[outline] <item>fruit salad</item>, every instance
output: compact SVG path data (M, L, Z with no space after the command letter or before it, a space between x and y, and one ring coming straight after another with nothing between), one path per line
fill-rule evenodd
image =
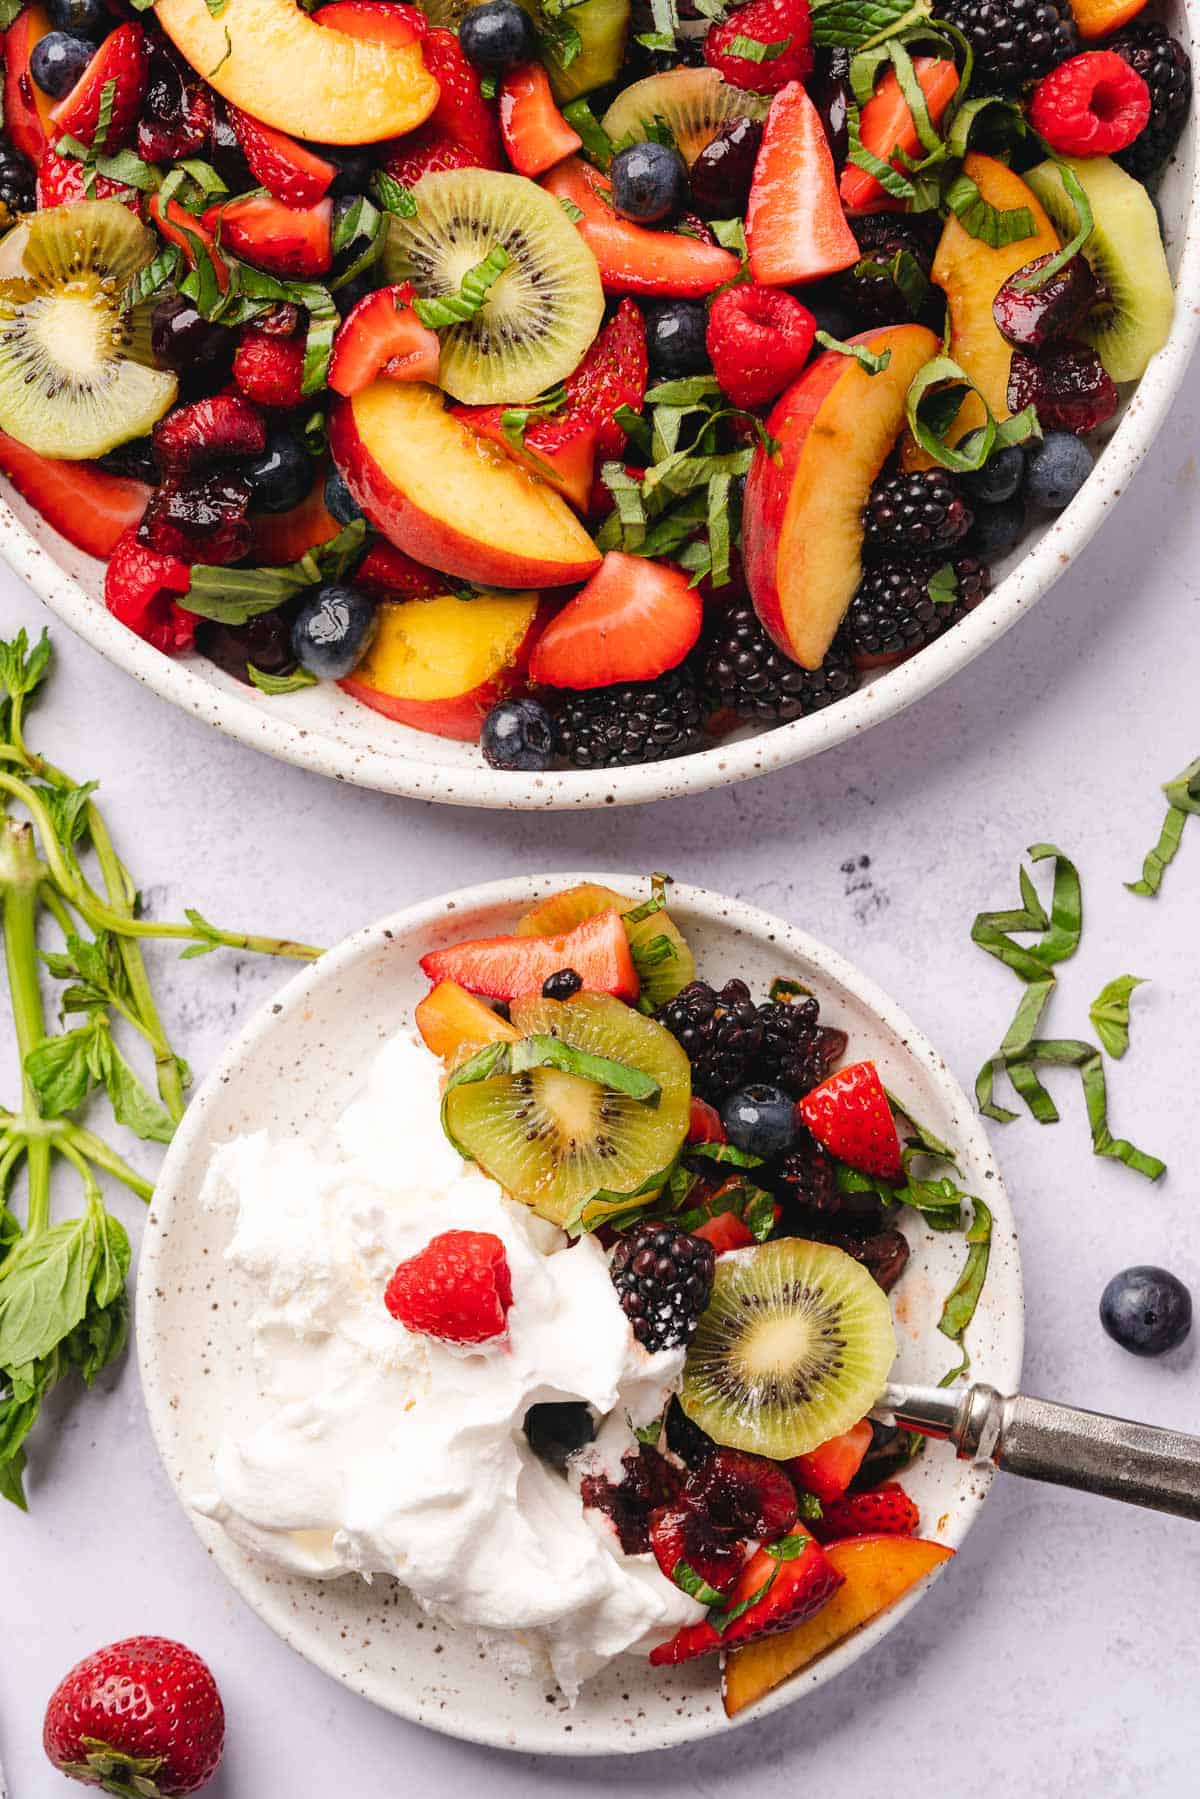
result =
M952 1151L913 1121L808 990L785 980L757 999L736 976L715 987L700 976L659 877L645 900L587 883L542 898L507 935L443 943L420 962L430 985L408 1028L386 1043L326 1145L256 1133L215 1151L202 1200L228 1222L226 1258L250 1317L258 1397L216 1451L211 1487L191 1502L254 1554L307 1577L394 1575L435 1619L477 1632L507 1663L556 1680L568 1697L617 1654L636 1654L658 1669L695 1661L697 1682L723 1677L724 1706L732 1716L881 1612L953 1554L902 1484L918 1441L870 1418L897 1354L890 1299L922 1230L966 1231L963 1264L938 1326L959 1353L986 1277L990 1218L956 1183Z
M1069 504L1092 470L1097 439L1168 336L1175 302L1152 191L1191 109L1188 54L1139 0L484 0L317 0L8 0L0 171L0 471L75 546L105 561L104 601L118 619L164 654L201 656L270 701L325 680L390 721L472 744L499 770L602 769L660 760L817 712L941 637L978 605L1029 529Z

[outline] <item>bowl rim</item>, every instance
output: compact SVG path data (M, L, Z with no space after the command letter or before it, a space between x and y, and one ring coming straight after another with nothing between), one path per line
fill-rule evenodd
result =
M340 980L343 970L397 938L482 909L522 906L552 890L588 881L640 893L647 877L593 870L512 877L464 888L415 903L353 933L263 1001L214 1063L194 1097L163 1162L139 1256L136 1299L138 1365L151 1431L171 1487L209 1554L245 1602L288 1645L325 1673L394 1714L457 1738L503 1749L570 1756L643 1753L723 1734L778 1711L842 1672L894 1629L944 1572L944 1564L892 1606L796 1678L781 1685L732 1721L723 1714L677 1718L675 1728L655 1727L649 1741L618 1734L598 1745L594 1733L576 1738L560 1733L522 1742L511 1727L492 1723L480 1712L454 1719L339 1663L337 1648L296 1631L294 1614L276 1585L259 1586L252 1577L253 1560L221 1532L214 1532L185 1503L174 1468L173 1421L177 1415L155 1321L167 1297L159 1263L171 1231L171 1211L187 1191L173 1189L174 1171L204 1143L210 1102L227 1091L238 1066L295 1013L303 1011L316 988ZM1024 1352L1024 1295L1017 1229L1009 1199L980 1116L940 1054L895 1002L842 955L780 917L714 891L676 882L672 901L716 930L748 937L812 964L866 1008L944 1094L962 1121L957 1142L986 1181L994 1232L1003 1233L1011 1258L1011 1301L999 1321L996 1359L1005 1365L1011 1392L1018 1388ZM960 1545L985 1504L995 1471L991 1467L972 1469L974 1486L960 1506Z
M137 637L95 601L11 509L0 488L0 554L46 604L92 647L162 697L239 741L299 767L370 789L432 802L504 810L564 810L650 803L740 782L818 755L899 714L952 676L1008 631L1055 583L1085 547L1146 456L1181 385L1200 330L1200 132L1193 122L1176 156L1191 155L1186 213L1181 225L1175 313L1168 342L1155 356L1080 494L976 610L920 654L877 677L837 704L805 718L672 760L615 770L518 773L491 769L479 757L475 765L430 762L404 749L406 727L379 719L396 736L394 749L369 740L345 741L272 708L268 697L200 674L198 663L172 660ZM1183 36L1194 65L1200 52L1200 19L1194 26L1185 0L1172 0L1171 27Z

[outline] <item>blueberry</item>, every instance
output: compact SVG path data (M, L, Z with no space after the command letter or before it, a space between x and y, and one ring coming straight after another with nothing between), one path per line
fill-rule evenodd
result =
M373 266L364 270L334 291L332 297L340 315L345 318L357 303L369 293L373 292L379 284L377 269Z
M348 525L363 516L340 472L335 468L331 468L326 478L324 489L324 503L328 512L341 525Z
M832 291L818 289L805 292L804 304L816 320L817 329L840 341L847 341L861 329L861 322L853 309Z
M1103 1328L1114 1341L1131 1353L1147 1357L1160 1355L1178 1346L1189 1335L1192 1319L1192 1302L1189 1290L1178 1278L1163 1268L1151 1265L1139 1265L1128 1268L1112 1278L1105 1288L1100 1301L1100 1317Z
M766 1160L784 1152L796 1137L795 1100L780 1088L765 1084L755 1084L735 1092L726 1099L721 1108L721 1118L729 1140L737 1148Z
M546 978L541 989L542 997L560 1002L568 1000L581 990L583 984L581 976L572 968L564 968L556 971Z
M514 0L487 0L486 4L474 7L463 16L459 29L459 43L464 55L477 69L490 74L500 74L519 64L533 60L538 54L537 38L531 18Z
M269 429L264 451L241 465L241 472L251 487L250 510L269 513L285 512L298 505L309 493L313 480L313 459L295 434L286 428L277 426Z
M150 486L158 485L161 475L151 436L143 436L123 443L97 459L98 465L108 473L141 481Z
M706 345L707 314L704 302L673 299L647 309L647 343L650 366L658 377L672 379L707 372L711 365Z
M1025 456L1021 446L1011 445L994 451L982 468L961 477L961 484L965 493L972 499L989 504L996 504L1013 499L1021 486L1025 471ZM974 431L959 447L969 454L982 432Z
M970 546L974 554L987 563L998 561L1014 549L1025 533L1027 519L1024 502L1019 499L1011 499L998 504L977 504Z
M375 166L370 148L351 145L345 146L313 145L315 153L335 167L338 171L328 190L333 197L360 195L366 190Z
M116 25L117 21L101 0L49 0L47 11L53 29L79 37L86 37L99 41Z
M328 584L315 591L300 605L292 627L291 642L293 653L302 666L318 677L336 680L348 675L358 663L369 644L376 624L376 603L352 587L342 584Z
M1076 497L1094 468L1094 456L1090 449L1074 435L1063 432L1050 432L1029 454L1026 475L1026 494L1031 503L1047 511L1060 512Z
M44 93L58 100L67 95L76 84L96 51L96 45L89 40L60 31L51 31L38 41L29 57L29 71L33 80Z
M688 181L686 168L678 152L672 147L649 141L634 144L618 152L611 162L610 172L613 204L618 214L630 220L644 224L657 223L676 216L687 205Z
M525 1417L524 1429L531 1448L541 1460L563 1471L570 1456L593 1441L596 1434L596 1422L588 1406L580 1401L541 1402L531 1407Z
M502 700L486 715L481 732L480 746L486 761L494 768L526 772L541 772L549 766L553 750L553 725L547 710L535 700L527 699Z

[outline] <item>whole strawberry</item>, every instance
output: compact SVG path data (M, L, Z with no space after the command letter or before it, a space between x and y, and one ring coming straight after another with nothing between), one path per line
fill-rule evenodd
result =
M64 1678L48 1701L42 1737L47 1756L57 1769L72 1779L125 1799L171 1799L196 1792L208 1783L220 1763L224 1737L224 1711L215 1681L205 1662L186 1646L162 1637L140 1636L117 1642L85 1658Z

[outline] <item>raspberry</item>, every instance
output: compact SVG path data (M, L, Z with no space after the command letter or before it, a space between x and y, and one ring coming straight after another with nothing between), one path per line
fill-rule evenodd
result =
M1151 115L1151 95L1145 79L1118 54L1103 49L1079 55L1058 66L1042 79L1031 97L1030 122L1059 154L1080 156L1111 155L1128 147L1144 131Z
M379 600L399 600L434 597L446 590L446 578L424 567L386 541L377 541L367 552L354 577L354 585L367 596Z
M722 23L711 26L704 40L704 58L729 84L748 92L775 93L794 80L804 81L813 71L815 59L812 47L812 30L808 0L751 0ZM735 52L732 45L739 37L767 47L784 46L779 54L759 60Z
M418 137L401 139L383 164L385 171L404 186L411 187L426 173L479 166L479 159L473 150L447 136L429 134L421 141Z
M479 1344L505 1334L507 1313L512 1303L511 1275L501 1239L489 1232L455 1230L437 1234L421 1252L397 1265L384 1296L388 1312L410 1331L458 1344Z
M266 445L266 424L246 398L235 394L219 394L180 406L155 425L153 433L154 449L164 473L170 475L191 472L226 458L258 455Z
M248 327L243 332L233 361L233 379L244 397L262 406L290 408L302 400L302 381L305 352L304 340L297 337L283 337Z
M744 283L724 290L711 304L705 342L719 385L735 405L748 408L762 405L775 397L805 367L817 332L815 318L798 300L782 290Z
M105 571L104 598L108 611L137 635L163 653L176 654L192 647L197 618L178 607L173 596L186 596L190 583L190 569L184 561L160 554L138 540L136 527L129 527L118 540Z

